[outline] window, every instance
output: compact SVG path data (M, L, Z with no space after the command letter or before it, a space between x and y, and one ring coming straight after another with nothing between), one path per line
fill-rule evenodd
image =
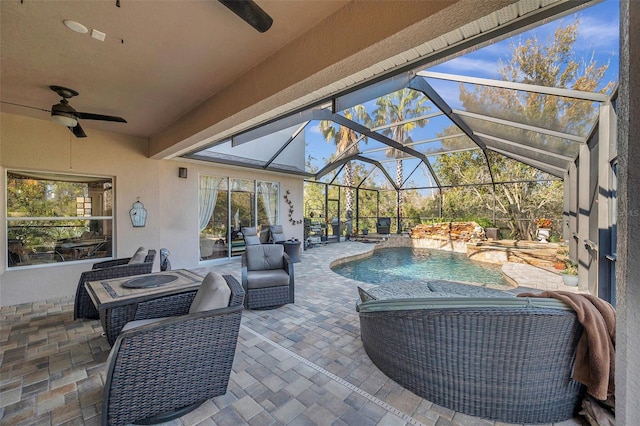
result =
M8 268L73 261L92 258L112 257L113 204L113 178L18 171L7 171L7 178L7 264Z
M199 190L200 232L200 260L206 260L241 255L245 249L244 241L241 232L242 227L251 227L258 226L262 237L268 236L268 226L278 224L278 205L279 183L275 182L259 181L213 176L201 176Z

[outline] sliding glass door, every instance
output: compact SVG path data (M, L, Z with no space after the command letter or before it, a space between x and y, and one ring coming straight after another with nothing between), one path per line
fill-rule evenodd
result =
M268 234L268 225L278 224L278 205L279 183L230 178L217 176L201 176L199 189L200 233L199 239L200 249L200 260L206 260L232 257L241 255L245 249L244 239L241 231L243 227L259 226L264 239Z

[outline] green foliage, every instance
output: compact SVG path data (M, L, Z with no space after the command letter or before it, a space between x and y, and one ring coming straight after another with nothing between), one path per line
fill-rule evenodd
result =
M476 216L495 209L497 216L504 222L512 236L521 239L532 239L536 233L533 220L537 217L559 218L562 212L563 183L537 169L490 151L485 154L478 149L438 155L434 168L442 182L448 185L468 185L447 189L443 209L447 216L459 216L464 211L473 211ZM502 63L498 71L504 80L541 85L595 91L609 65L598 65L593 60L587 64L579 64L573 60L573 45L576 39L579 22L558 28L551 39L544 44L534 37L517 46L512 46L512 55L508 62ZM584 134L593 121L594 110L591 103L567 98L530 93L515 93L511 90L478 85L470 89L460 84L460 98L465 110L513 121L576 134ZM507 126L477 120L476 127L489 134L499 133L502 138L542 147L551 151L561 152L574 146L566 146L567 141ZM442 139L444 149L458 149L469 143L464 137ZM492 185L477 185L478 182L491 182L488 165L496 182L519 182L495 184L495 202ZM452 126L439 135L443 138L460 133L456 126ZM612 86L608 83L601 91L606 92Z
M327 142L333 142L336 146L336 153L331 159L345 158L358 153L358 143L360 136L357 132L345 126L336 125L333 121L324 120L319 123L319 128ZM368 127L372 127L373 123L365 107L361 105L357 105L342 112L342 115L347 119L363 124ZM354 199L353 191L351 188L355 186L351 162L350 160L345 164L344 171L344 183L348 188L345 195L346 211L353 211ZM366 138L362 137L361 143L366 143Z
M77 216L76 198L88 196L88 185L84 183L70 182L40 179L34 179L9 173L7 181L7 217L31 217L50 218L73 217ZM88 229L88 220L28 220L10 221L7 231L7 239L16 239L21 241L24 247L47 247L52 250L57 240L69 238L77 236Z
M428 123L428 119L423 119L406 122L405 121L422 116L431 109L430 107L424 104L428 99L420 93L409 89L403 89L381 97L376 100L377 109L374 111L375 121L378 126L387 126L381 130L382 134L399 143L404 144L411 142L410 132L417 127L423 127ZM404 182L403 159L408 156L401 150L394 148L387 148L386 153L387 157L396 158L396 170L395 183L400 188ZM401 192L398 197L397 202L401 216L405 218L407 214L404 208L404 193ZM404 124L389 126L394 123L402 123Z
M489 150L483 152L457 126L451 126L439 134L441 146L434 145L425 154L445 152L437 155L433 167L440 181L445 187L439 195L425 195L416 190L403 190L399 195L388 185L381 189L378 197L360 195L358 207L362 219L359 226L373 227L369 219L382 216L395 218L400 214L403 228L441 216L475 221L485 227L495 225L488 218L496 218L496 225L508 238L531 239L535 237L534 219L542 216L554 219L553 234L562 232L558 218L562 215L564 186L562 181L537 169ZM558 28L548 40L540 41L535 36L511 47L510 57L500 64L498 71L503 80L579 90L609 92L613 83L600 86L609 64L598 64L593 59L585 63L575 61L573 51L580 21L576 20ZM593 122L594 109L591 103L563 97L484 86L475 86L460 84L460 99L465 110L506 120L574 134L586 134ZM398 125L392 124L423 116L430 109L425 104L426 98L416 91L404 89L379 98L375 102L376 108L370 116L363 105L359 105L341 113L347 118L369 127L378 126L381 133L402 144L410 143L412 130L427 124L426 118ZM569 155L577 155L577 144L555 137L506 125L468 118L476 130L525 145L543 147L549 151ZM326 140L336 144L335 158L354 155L365 140L352 130L327 121L319 124ZM340 196L342 212L337 212L337 205L329 204L330 216L343 216L354 207L354 191L349 189L330 189L329 199ZM341 184L352 187L360 184L368 171L356 162L347 162L339 178ZM387 157L396 159L396 185L403 182L403 161L408 155L395 147L386 150ZM305 192L305 203L324 206L324 194Z

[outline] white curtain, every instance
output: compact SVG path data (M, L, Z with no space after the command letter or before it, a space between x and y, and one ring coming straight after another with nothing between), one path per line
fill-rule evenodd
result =
M200 180L199 195L199 228L201 232L208 224L211 218L216 203L218 191L218 187L223 178L219 177L205 176L201 176Z
M278 190L278 184L270 182L258 182L258 192L263 202L265 210L266 215L270 225L276 225L277 208L272 207L272 203L277 200Z

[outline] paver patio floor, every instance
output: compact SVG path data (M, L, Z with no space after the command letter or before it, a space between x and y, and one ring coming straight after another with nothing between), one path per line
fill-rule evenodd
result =
M360 338L358 317L355 308L358 283L331 272L329 265L335 259L373 251L373 244L346 242L305 250L301 263L295 263L296 303L271 310L244 311L236 355L227 394L210 400L188 415L169 423L175 425L436 425L495 425L499 423L468 416L431 403L406 390L388 378L374 366L365 353ZM73 320L73 299L72 295L62 299L5 307L0 310L0 344L2 348L0 374L0 421L2 425L63 424L100 424L105 373L104 365L110 349L98 320ZM210 270L231 274L240 280L240 261L235 259L226 263L193 270L203 276ZM562 425L580 425L581 420L568 420Z

